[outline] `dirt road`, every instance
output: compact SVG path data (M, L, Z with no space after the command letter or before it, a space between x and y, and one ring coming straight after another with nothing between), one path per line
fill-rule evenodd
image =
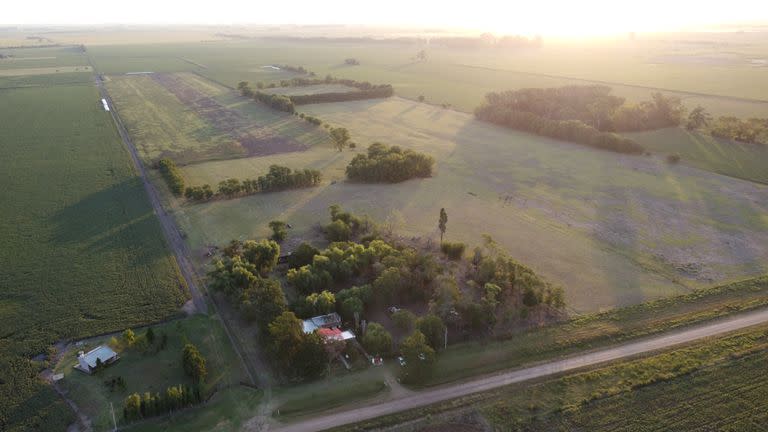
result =
M526 368L484 377L466 382L414 393L394 400L369 406L313 418L291 424L269 429L274 432L314 432L421 407L512 384L557 374L668 348L696 340L725 333L768 322L768 309L747 313L638 341L545 363Z

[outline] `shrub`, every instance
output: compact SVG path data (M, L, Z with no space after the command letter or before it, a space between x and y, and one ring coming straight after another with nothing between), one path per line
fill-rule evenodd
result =
M680 162L681 158L681 157L679 154L675 153L667 156L667 162L671 164L676 164Z
M443 242L441 245L441 250L449 259L456 260L461 259L463 255L466 248L466 244L459 242Z

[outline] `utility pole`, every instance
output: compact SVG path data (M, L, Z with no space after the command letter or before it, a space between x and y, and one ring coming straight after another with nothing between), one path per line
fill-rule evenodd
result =
M117 428L113 404L114 403L110 402L110 408L114 426L113 431L117 431Z

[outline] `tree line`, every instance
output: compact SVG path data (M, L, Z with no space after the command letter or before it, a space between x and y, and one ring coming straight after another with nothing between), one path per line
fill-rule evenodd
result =
M434 159L428 155L410 150L404 150L398 146L387 146L381 143L375 143L369 146L366 154L359 154L354 157L346 168L346 175L350 180L364 182L383 182L392 183L401 182L413 178L423 178L431 176L434 163Z
M179 169L176 165L175 162L167 158L163 158L158 161L157 166L162 176L166 182L169 188L174 195L179 196L184 193L184 180Z
M162 393L158 392L153 394L150 392L145 392L143 396L137 393L133 393L126 398L123 403L123 416L125 420L129 422L164 414L197 404L204 401L199 386L194 386L178 385L169 387Z
M382 84L378 85L365 81L359 81L348 79L334 77L330 74L323 78L310 78L298 77L288 80L280 80L280 87L300 87L325 84L338 84L357 89L359 91L349 92L338 92L300 95L288 96L294 105L347 101L390 97L394 95L394 88L389 84ZM238 87L243 95L253 97L259 90L253 91L247 82L240 82ZM278 86L273 83L267 85L262 82L256 82L257 89L274 88ZM265 97L261 96L267 104L285 104L284 100L280 102L269 100ZM244 94L244 89L250 90ZM314 77L314 72L309 74Z
M323 180L320 171L311 169L293 170L287 167L276 165L271 165L267 174L251 179L240 180L235 178L230 178L219 182L216 194L208 184L186 188L184 194L187 199L194 201L205 201L217 197L232 198L238 196L249 195L264 192L269 192L317 186Z
M294 105L301 105L319 103L339 102L357 100L384 98L390 97L394 95L394 90L392 86L387 84L366 90L353 91L349 92L335 92L300 95L294 95L289 97L291 101Z
M293 114L295 111L294 103L286 96L262 92L257 90L253 90L248 82L242 81L239 82L237 87L241 94L242 95L263 103L276 110L287 112Z
M597 129L578 120L551 120L531 112L523 111L517 111L511 108L489 105L485 105L475 110L475 115L478 119L514 129L548 137L577 143L601 149L630 154L641 154L646 150L635 141L610 132L601 132Z

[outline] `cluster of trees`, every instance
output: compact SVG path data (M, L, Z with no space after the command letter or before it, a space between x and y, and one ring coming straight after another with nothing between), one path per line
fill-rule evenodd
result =
M741 142L749 143L768 144L768 119L751 118L744 120L729 116L724 116L718 118L709 128L709 132L716 137L730 139Z
M597 129L578 120L551 120L531 112L519 111L508 108L490 105L484 105L476 110L475 114L478 119L514 129L549 137L573 142L601 149L630 154L641 154L646 150L639 144L633 140L625 138L610 132L601 132Z
M397 146L389 147L381 143L375 143L368 147L367 154L357 154L346 168L346 175L350 180L364 182L385 182L392 183L401 182L413 178L431 177L434 160L431 156L410 150L404 150Z
M301 74L305 74L310 73L302 66L280 65L275 65L275 67L292 72Z
M523 36L511 35L496 36L490 33L485 33L477 37L446 37L430 38L430 45L438 45L450 48L464 49L468 49L485 47L508 48L537 48L541 46L543 41L542 36L536 36L532 38L528 38Z
M137 393L133 393L126 398L123 403L123 416L126 421L133 421L167 413L181 409L202 402L203 398L200 389L196 386L192 387L181 385L168 387L165 392L153 394L149 392L144 393L143 396Z
M319 103L339 102L346 101L385 98L390 97L394 95L394 90L392 86L388 84L373 86L370 88L347 92L335 92L299 95L294 95L289 97L291 102L295 105L301 105Z
M323 227L323 229L326 239L331 242L339 242L346 241L365 233L371 228L371 222L366 218L360 217L349 212L343 211L339 205L335 204L329 207L331 219L331 223Z
M309 123L317 126L321 126L324 122L322 120L316 117L302 113L300 113L299 116L302 120L303 119Z
M182 362L185 373L192 379L194 383L199 384L204 382L207 376L206 361L195 345L187 342L183 350Z
M609 87L598 85L585 86L568 86L556 88L533 88L487 94L485 104L476 109L475 114L478 119L537 134L575 142L603 149L627 153L640 153L645 150L634 141L623 138L609 132L623 132L655 129L680 125L684 118L685 109L678 97L664 95L658 92L651 94L651 100L632 105L625 104L624 98L612 95Z
M312 379L321 376L326 369L328 362L341 351L343 346L335 344L331 341L325 341L318 333L304 333L302 322L293 312L285 311L269 324L268 332L270 339L269 347L271 356L280 369L287 377L295 379Z
M216 196L230 198L242 195L249 195L262 192L268 192L317 186L322 181L322 174L317 170L308 169L300 170L293 170L287 167L276 165L271 165L267 174L254 179L241 180L232 178L221 181L218 185L217 192L214 194L209 184L186 188L184 195L188 199L195 201L203 201L211 199Z
M634 105L624 105L617 109L612 115L613 128L617 131L624 132L649 130L675 126L679 126L683 120L686 111L679 97L671 96L665 96L658 92L654 92L650 101L644 101Z
M175 162L167 158L163 158L158 161L157 166L161 174L165 180L169 188L175 196L180 196L184 191L184 180L179 169L176 165Z
M290 98L282 95L267 93L252 89L248 82L242 81L239 82L237 87L243 96L251 98L267 105L276 110L287 112L293 114L295 111L295 107Z
M360 62L355 58L348 58L346 59L345 60L345 64L350 65L360 65Z

